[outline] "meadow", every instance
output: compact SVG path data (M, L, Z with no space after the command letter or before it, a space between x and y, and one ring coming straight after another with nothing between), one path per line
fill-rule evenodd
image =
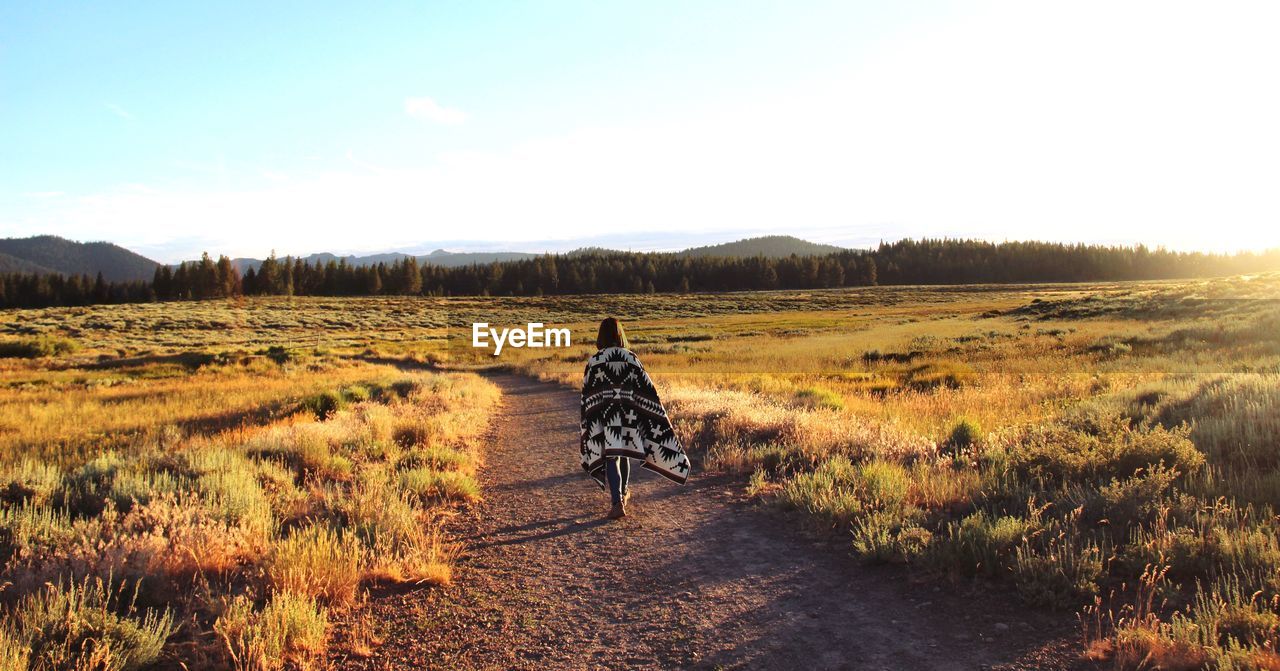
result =
M1186 282L1004 288L951 292L909 288L886 290L882 300L809 311L724 315L633 323L633 345L656 380L685 440L708 468L742 473L752 494L769 504L794 509L815 524L849 535L852 551L865 561L901 563L943 582L1003 585L1034 606L1077 610L1080 617L1082 655L1124 669L1280 669L1280 329L1280 276L1269 275ZM588 346L554 358L525 355L516 367L549 380L576 385Z
M338 621L347 623L341 645L348 655L367 654L377 630L359 614L369 589L448 583L454 545L439 532L439 520L453 504L480 496L473 476L480 459L476 444L499 397L496 387L471 374L428 372L415 365L376 363L316 351L265 348L262 352L173 348L162 353L108 355L93 341L47 335L11 340L3 370L0 484L0 604L0 669L49 669L229 668L246 671L327 667Z
M1029 605L1079 611L1082 654L1125 668L1279 668L1280 630L1280 274L1190 281L941 287L872 287L840 290L669 295L457 298L270 298L11 311L0 314L0 567L3 668L143 668L159 660L247 669L318 668L334 645L356 655L377 640L376 623L358 624L361 595L381 584L446 583L452 546L433 523L453 506L482 495L472 477L484 456L478 442L499 399L495 388L469 370L498 364L565 385L577 385L600 317L619 316L700 468L738 473L751 495L845 538L863 561L900 563L941 584L981 584L1017 592ZM573 329L574 347L554 350L505 349L500 359L468 347L473 320L504 327L534 321ZM337 637L334 618L358 623Z

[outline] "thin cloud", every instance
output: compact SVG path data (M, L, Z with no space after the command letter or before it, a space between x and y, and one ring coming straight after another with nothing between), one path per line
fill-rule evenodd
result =
M129 111L123 107L114 103L108 102L104 104L106 108L120 118L126 120L131 121L135 120L135 116Z
M38 191L34 192L25 192L23 195L30 198L42 199L55 198L65 195L63 191Z
M345 156L348 162L355 166L374 173L383 174L389 174L391 171L381 166L368 162L356 157L352 149L347 149Z
M404 100L404 110L407 115L416 119L442 124L453 125L460 124L466 121L468 115L460 109L442 106L429 97L411 97Z

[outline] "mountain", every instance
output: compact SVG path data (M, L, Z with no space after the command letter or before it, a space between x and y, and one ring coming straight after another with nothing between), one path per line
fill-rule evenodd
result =
M13 256L8 254L0 253L0 273L14 273L12 272L47 274L52 274L56 272L51 269L21 258Z
M435 265L449 267L468 265L475 263L484 264L495 262L510 261L535 258L540 254L520 252L448 252L442 249L438 249L425 256L418 256L419 263L429 263Z
M0 239L0 271L8 271L94 275L101 272L107 281L151 280L158 263L117 245L106 242L81 243L50 235L43 235L27 238L14 238Z
M815 243L791 236L780 235L751 238L721 244L692 248L676 253L682 256L699 257L719 256L724 257L743 258L759 256L774 258L784 258L792 255L803 256L814 256L830 254L847 250L837 246Z
M358 257L353 255L341 256L330 253L315 253L299 258L311 265L321 265L326 264L330 261L345 261L347 265L356 266L376 265L377 263L384 262L390 264L410 255L398 253L384 253ZM234 258L232 263L242 275L249 269L257 270L262 265L263 259L245 258Z
M563 256L572 257L594 255L606 255L610 254L623 253L619 250L596 246L590 246L577 248L567 252L562 253Z
M449 252L442 249L438 249L426 255L415 255L400 252L384 253L361 256L350 255L340 256L329 253L316 253L300 258L312 265L343 261L350 266L367 266L382 263L391 264L404 258L415 256L420 264L431 264L444 267L452 267L468 265L475 263L485 264L497 261L509 261L537 257L537 254L518 252ZM231 261L242 275L249 268L256 270L260 267L262 260L249 258L236 258Z
M366 266L381 263L390 264L413 255L420 264L429 264L444 267L452 267L536 258L541 254L522 252L453 252L437 249L428 254L416 255L403 252L393 252L359 256L354 255L340 256L329 253L316 253L300 258L312 265L343 261L349 266ZM707 246L687 249L674 254L694 257L717 256L744 258L759 256L782 258L792 256L825 255L846 250L837 246L815 243L791 236L766 236ZM619 250L593 246L559 253L564 256L619 253ZM241 273L261 267L262 259L236 258L231 261Z

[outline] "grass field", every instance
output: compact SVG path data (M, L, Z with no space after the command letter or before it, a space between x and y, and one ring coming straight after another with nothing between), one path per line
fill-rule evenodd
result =
M136 669L160 660L202 668L321 668L326 660L331 617L358 608L366 590L377 585L448 583L452 545L437 531L437 518L449 503L480 496L473 476L479 460L476 444L498 395L496 388L471 373L434 373L313 352L199 352L107 358L66 345L56 358L6 359L3 370L3 465L0 469L0 556L2 560L4 619L0 629L0 669ZM346 640L354 655L366 645L357 633Z
M874 288L832 291L612 297L271 299L15 311L0 314L0 550L5 618L0 634L0 667L35 666L30 650L67 668L89 654L114 659L112 668L138 668L156 657L261 670L275 660L301 668L318 665L330 638L326 623L335 610L358 609L362 590L381 581L448 581L449 546L430 523L451 502L481 495L471 477L479 460L476 443L497 400L496 389L465 369L496 362L468 345L473 320L508 326L534 321L573 328L575 346L556 350L505 350L498 362L550 380L576 385L601 316L619 316L701 467L740 472L752 494L844 535L864 560L905 563L938 580L988 581L1017 592L1031 604L1079 610L1083 652L1125 668L1278 668L1280 655L1280 275L1198 281L1075 285Z
M1030 604L1080 610L1084 654L1126 668L1280 668L1280 316L1280 276L1113 286L1056 286L948 292L888 289L883 300L821 310L661 319L631 325L637 350L655 378L686 439L711 467L749 474L750 492L850 534L853 550L867 561L902 562L944 580L991 580L1015 590ZM571 354L539 358L526 355L518 367L547 379L576 384L588 346Z

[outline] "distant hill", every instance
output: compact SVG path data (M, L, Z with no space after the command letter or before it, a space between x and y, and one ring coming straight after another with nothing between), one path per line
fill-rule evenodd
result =
M537 258L537 253L501 251L495 252L449 252L441 248L424 255L414 255L402 251L359 256L354 255L340 256L329 253L316 253L300 258L312 265L343 261L348 265L358 267L385 263L389 265L404 258L414 256L420 264L429 264L442 267L454 267ZM720 256L738 258L760 257L783 258L791 256L825 255L846 250L837 246L815 243L791 236L765 236L708 246L692 248L675 253L682 256L699 257ZM592 246L579 248L559 255L570 257L598 254L625 253L618 250ZM232 261L241 274L251 268L255 270L260 267L262 259L237 258Z
M592 255L602 255L624 253L618 250L595 246L577 248L561 254L563 256L572 257Z
M51 274L57 272L44 266L8 254L0 253L0 273L8 273L15 272L28 273Z
M487 264L487 263L536 258L539 254L520 252L449 252L442 249L438 249L427 255L418 257L419 263L428 263L439 266L450 267L469 265L475 263Z
M692 248L677 253L682 256L699 257L717 256L721 257L742 258L761 256L772 258L784 258L792 255L803 256L825 255L847 250L837 246L815 243L791 236L778 235L749 238L728 243Z
M330 253L316 253L300 258L311 265L322 265L332 261L337 262L343 260L350 266L358 266L375 265L380 262L392 263L409 255L398 253L385 253L358 257L353 255L341 256ZM262 265L263 259L245 258L234 258L232 263L242 275L249 269L257 270Z
M414 256L420 264L427 263L444 267L453 267L469 265L474 263L485 264L497 261L510 261L537 257L537 254L518 252L449 252L442 249L438 249L426 255L415 255L399 252L384 253L361 256L350 255L340 256L329 253L316 253L301 258L312 265L343 261L348 265L358 267L385 263L389 265L404 258ZM241 274L251 268L255 270L261 266L262 260L249 258L237 258L232 261Z
M104 242L81 243L50 235L29 237L0 239L0 271L7 271L95 275L101 272L107 281L120 282L139 280L151 280L158 263L115 244Z

